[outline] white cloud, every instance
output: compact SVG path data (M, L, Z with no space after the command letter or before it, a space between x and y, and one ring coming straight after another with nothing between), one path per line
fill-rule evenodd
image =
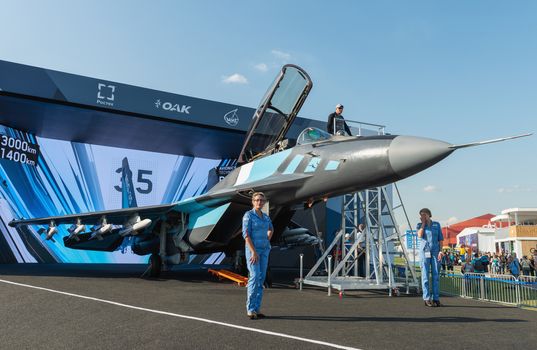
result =
M508 193L527 192L532 192L536 190L530 187L523 187L519 185L512 185L514 186L498 188L497 191L497 192L502 193Z
M275 50L275 49L270 52L277 58L286 61L290 60L291 56L290 54L279 50Z
M263 63L258 63L260 64L254 65L254 67L255 69L262 72L266 72L268 71L268 67L267 64Z
M453 216L453 217L448 218L445 223L447 225L449 225L459 222L459 219L458 218Z
M238 73L236 73L229 76L223 76L222 78L222 82L228 84L248 84L248 81L246 77Z
M423 188L423 191L428 192L438 192L439 190L439 188L434 185L428 185Z
M453 216L454 217L450 217L446 220L438 220L441 226L443 227L457 223L460 221L457 217Z

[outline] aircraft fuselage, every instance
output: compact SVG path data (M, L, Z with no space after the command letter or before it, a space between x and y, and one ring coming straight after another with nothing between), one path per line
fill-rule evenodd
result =
M453 150L449 148L450 144L440 141L425 138L389 135L362 137L346 137L336 136L329 140L297 146L257 160L239 167L208 193L208 197L222 188L234 187L238 192L246 189L264 191L272 206L285 206L354 192L391 183L410 176L431 166L449 155Z

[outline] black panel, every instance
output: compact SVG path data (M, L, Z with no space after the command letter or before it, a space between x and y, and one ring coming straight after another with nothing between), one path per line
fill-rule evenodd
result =
M78 236L79 240L78 242L76 239L71 239L67 236L63 238L64 244L66 247L74 249L85 250L106 251L110 252L114 251L119 247L122 242L124 238L120 235L116 233L109 233L104 235L102 240L96 239L90 239L92 233L85 233Z
M113 113L96 109L81 108L73 106L8 96L0 93L0 123L18 130L29 132L41 137L108 146L173 154L189 155L199 157L215 159L238 157L244 137L244 133L210 127L202 127L171 120L163 120L142 115Z

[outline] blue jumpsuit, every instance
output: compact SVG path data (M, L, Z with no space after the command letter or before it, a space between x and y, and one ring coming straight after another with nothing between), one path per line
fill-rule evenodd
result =
M441 226L438 222L432 221L431 225L425 227L423 235L420 240L419 250L421 265L421 273L423 296L423 300L428 300L439 301L439 266L438 255L441 249L439 242L444 240L441 230ZM430 273L432 276L432 299L429 289ZM422 225L419 222L416 230L420 230Z
M257 215L254 208L246 212L243 217L242 228L242 234L244 238L250 237L259 258L257 263L253 264L250 261L252 254L247 245L245 248L245 253L247 265L249 272L249 278L247 288L247 300L246 307L248 313L254 312L258 313L261 307L263 292L263 284L265 279L268 263L269 255L271 247L268 237L268 230L273 231L273 226L270 217L263 212L263 219Z

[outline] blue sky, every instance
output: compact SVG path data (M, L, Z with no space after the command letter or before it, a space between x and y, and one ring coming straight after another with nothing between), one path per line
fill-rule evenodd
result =
M0 0L0 59L202 98L255 107L282 64L291 62L306 69L314 81L314 87L300 114L304 117L324 120L337 103L345 104L345 118L386 125L389 133L429 137L457 144L537 131L537 1L245 1L14 1ZM431 207L433 218L443 223L466 219L487 213L498 214L503 209L513 207L537 207L537 135L528 138L458 151L439 164L417 175L399 182L399 187L412 221L417 221L417 211L424 206Z

